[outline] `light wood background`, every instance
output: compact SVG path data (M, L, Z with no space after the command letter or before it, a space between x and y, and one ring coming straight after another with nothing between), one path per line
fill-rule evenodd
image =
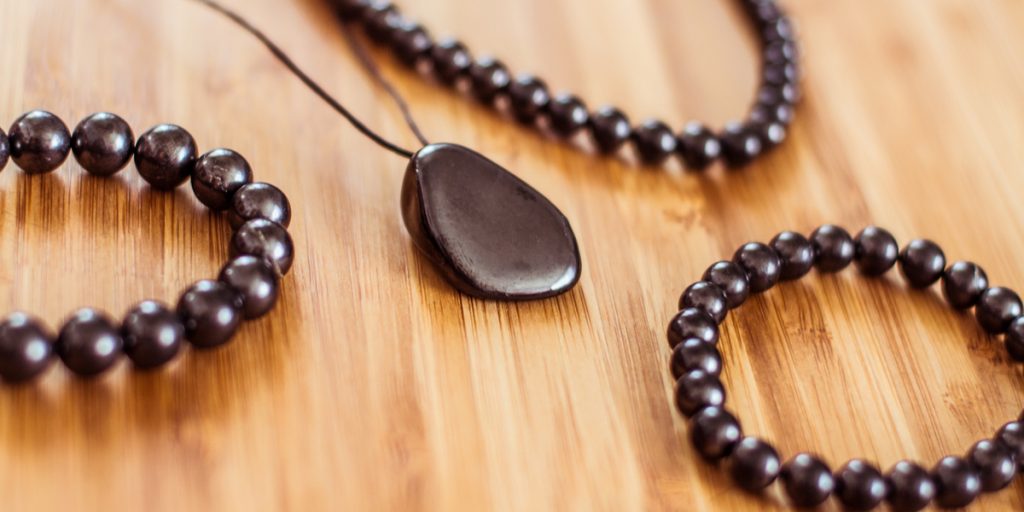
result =
M203 148L230 146L248 156L259 178L279 185L292 197L298 258L277 311L242 330L233 345L213 352L187 352L168 370L144 375L124 365L98 381L76 381L58 366L35 386L0 389L0 498L3 510L755 510L784 504L777 490L760 499L738 493L721 470L700 462L689 446L684 423L673 409L664 328L684 287L743 242L834 221L855 230L872 222L891 229L901 241L930 236L955 258L974 258L997 284L1024 287L1024 173L1024 3L1011 0L787 1L803 35L806 96L787 145L742 173L714 170L705 177L637 168L553 143L415 76L381 53L385 71L406 94L429 137L476 147L545 192L571 219L582 247L585 274L574 292L554 300L522 304L486 303L454 294L416 253L400 224L398 194L405 163L371 145L319 102L247 35L188 0L40 0L0 2L0 125L34 107L49 109L72 124L95 110L119 112L140 132L159 122L176 122L192 131ZM850 272L783 285L729 316L721 344L731 405L748 431L773 441L785 457L810 449L837 466L855 455L889 466L903 457L933 464L941 455L962 452L1020 412L1024 378L996 341L982 334L969 315L950 313L935 293L909 293L896 277L869 283ZM420 0L399 3L437 33L458 34L480 53L493 50L516 70L532 71L596 104L615 102L634 116L722 123L745 112L757 72L753 38L732 2L697 0ZM72 159L52 176L29 178L10 165L0 177L0 310L27 309L56 327L75 308L89 304L119 314L144 297L171 301L193 280L214 275L226 253L227 221L206 214L186 187L171 196L149 192L131 166L113 180L89 179ZM398 115L357 66L322 0L224 0L245 12L370 124L412 147ZM977 504L987 509L1024 507L1024 479Z

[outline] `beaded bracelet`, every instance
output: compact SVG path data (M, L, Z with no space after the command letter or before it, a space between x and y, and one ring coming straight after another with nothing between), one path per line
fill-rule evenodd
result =
M947 266L941 247L928 240L913 240L901 252L894 237L884 229L869 226L853 238L839 226L825 225L814 231L809 240L795 232L783 232L767 244L751 242L738 249L731 261L721 261L708 268L701 280L687 288L680 298L680 311L671 321L667 336L672 347L671 372L677 380L675 397L678 410L689 419L690 438L697 452L710 461L726 459L728 471L737 485L753 493L762 490L779 477L792 504L809 508L823 503L832 493L849 510L870 510L886 499L895 510L917 511L933 501L942 508L966 507L981 491L992 492L1006 487L1024 463L1024 416L1004 425L993 438L980 441L972 446L965 457L946 456L929 471L911 461L900 461L884 475L872 464L856 458L834 473L820 458L803 452L783 464L770 443L743 434L739 421L724 408L725 391L719 376L723 364L718 350L719 326L729 310L741 306L750 294L768 290L780 281L800 278L816 266L820 272L838 272L854 262L864 276L881 276L899 262L900 271L912 288L926 289L941 279L943 294L950 306L961 311L973 307L980 327L991 334L1004 334L1005 347L1013 359L1024 362L1024 308L1016 292L1002 287L990 287L985 271L973 262L959 261Z
M0 321L0 378L8 382L29 381L47 369L55 353L74 374L93 377L111 368L124 352L138 368L155 368L171 360L179 351L184 339L199 348L217 347L231 340L244 319L256 319L271 311L279 296L279 280L291 267L295 249L286 228L291 220L290 202L280 189L265 183L254 183L251 167L241 155L228 149L215 149L199 156L194 138L181 127L165 124L149 129L135 143L131 128L121 117L107 113L96 113L81 121L72 134L57 116L37 109L19 117L6 135L0 129L0 171L10 159L28 175L51 173L73 152L80 165L93 176L111 176L124 168L133 157L139 174L153 189L172 190L189 178L198 200L215 212L225 211L234 230L230 243L231 260L223 267L217 280L200 280L182 294L174 311L158 301L143 301L131 309L119 326L105 313L87 307L72 314L55 337L39 320L23 313L15 313Z

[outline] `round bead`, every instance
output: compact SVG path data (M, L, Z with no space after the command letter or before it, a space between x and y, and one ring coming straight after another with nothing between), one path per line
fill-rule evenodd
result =
M435 76L443 83L452 84L459 78L467 74L472 62L472 57L464 44L454 39L448 38L439 42L431 49L430 56Z
M54 171L65 161L70 151L71 143L71 136L64 122L51 113L40 110L33 110L23 115L16 120L8 132L9 152L16 165L28 174L42 174Z
M238 293L226 284L216 281L204 280L196 283L181 296L177 306L177 312L185 327L185 336L195 347L208 348L219 346L229 341L238 329L243 319L241 297Z
M944 272L942 278L942 286L943 294L947 301L953 308L961 310L970 308L976 304L981 294L988 286L988 280L987 275L981 267L973 263L964 261L959 261L950 265Z
M13 313L0 322L0 377L11 384L30 380L44 372L53 360L53 335L37 320L23 313Z
M708 460L719 460L729 455L742 436L742 430L739 422L732 414L719 407L707 407L696 413L690 420L689 432L691 442L700 455Z
M290 203L285 194L275 186L266 183L258 182L244 185L234 193L228 213L229 222L233 228L237 229L247 222L254 219L264 219L288 228L291 218L291 212Z
M572 137L588 124L589 114L586 106L581 99L574 95L567 93L560 93L553 99L548 107L548 114L552 131L557 135L563 138Z
M79 164L91 174L98 176L110 176L124 168L132 160L135 139L131 129L127 122L114 114L102 112L90 115L78 124L71 137L71 148Z
M728 460L728 471L734 482L743 489L752 492L760 491L775 481L779 474L781 463L777 452L771 445L760 439L753 437L744 437L734 448Z
M747 125L749 129L759 138L762 148L762 152L766 152L772 150L783 142L787 136L787 132L785 124L777 120L751 120Z
M286 274L292 266L294 255L294 248L292 240L287 231L279 224L263 219L254 219L243 224L234 234L230 242L231 256L251 255L267 259L281 275Z
M1022 315L1022 304L1018 295L1010 289L1002 287L992 287L986 289L980 296L975 311L977 319L982 328L993 335L1005 332L1013 320Z
M710 282L720 287L726 294L729 309L733 309L739 306L746 300L750 293L750 289L745 272L739 266L732 262L726 261L720 261L708 268L703 275L702 280Z
M705 281L700 281L689 286L682 295L679 302L679 309L696 308L708 314L719 324L723 321L727 314L728 310L728 301L725 292L718 286L712 283Z
M678 379L688 372L694 370L699 370L709 375L716 376L720 375L722 364L721 354L714 344L708 343L698 338L688 338L674 347L670 366L673 377Z
M415 67L421 58L426 57L433 47L433 41L430 35L422 25L414 22L403 22L393 29L390 41L394 53L402 63L409 67Z
M386 44L390 41L394 33L403 22L403 20L397 8L389 1L371 1L364 10L363 18L365 30L368 37L373 41L379 44Z
M343 20L349 21L357 19L365 14L365 10L370 1L371 0L333 0L332 3L337 12Z
M696 171L706 170L721 154L722 148L720 140L710 129L697 122L689 122L678 136L678 151L686 168Z
M1013 454L1009 449L997 442L988 439L979 441L972 446L967 455L967 461L977 470L982 490L986 492L992 492L1005 488L1012 480L1016 474L1017 468Z
M977 472L964 458L953 456L946 456L940 460L932 470L932 478L935 482L936 490L935 502L940 508L959 508L967 506L977 497L981 489L981 483Z
M604 154L610 154L619 150L632 136L632 128L626 115L616 108L609 106L603 106L590 116L590 128L592 136L598 151Z
M1019 471L1024 469L1024 421L1013 421L1003 425L998 431L994 440L1001 445L1009 450L1013 456L1017 464Z
M226 264L221 271L218 279L229 286L241 295L243 310L246 319L253 319L261 317L270 311L276 303L279 295L278 277L274 268L269 261L253 256L241 256Z
M884 500L887 493L887 485L885 479L877 468L863 460L855 459L847 463L835 473L835 495L845 509L853 511L867 511L875 508Z
M195 162L191 178L192 188L197 198L206 206L215 211L222 211L231 206L233 196L238 189L252 182L253 176L252 170L246 159L233 150L220 148L208 152L203 155Z
M855 252L854 242L846 230L834 225L824 225L815 230L810 237L811 242L814 249L817 268L823 272L837 272L847 267L853 259Z
M144 301L131 309L126 315L122 325L121 332L124 342L124 351L138 369L156 368L172 360L179 352L185 336L185 328L176 313L163 304L155 301Z
M1011 322L1007 329L1004 342L1007 351L1014 360L1020 362L1024 362L1024 316L1017 318Z
M910 461L900 461L890 469L886 477L890 490L887 499L893 509L901 511L916 512L926 507L936 495L936 486L929 473L917 464Z
M785 231L774 237L769 245L779 256L781 265L780 280L793 280L804 276L812 269L815 262L815 253L814 248L810 241L801 234L791 231Z
M880 276L886 272L894 266L899 256L899 248L894 236L886 230L875 226L869 226L861 231L855 238L855 250L854 261L861 273L867 276Z
M689 338L697 338L708 343L717 344L719 337L718 325L710 315L696 308L689 308L681 311L671 321L668 332L668 337L670 344L673 348L683 341Z
M118 360L124 344L119 330L112 320L104 314L92 309L81 309L65 323L59 334L55 347L56 352L71 371L81 376L86 377L97 375L112 367Z
M814 507L824 502L831 494L835 485L832 473L827 465L818 458L806 453L801 453L792 458L783 465L781 472L783 486L791 502L798 507Z
M761 140L757 133L748 126L742 123L732 122L727 125L720 136L723 157L726 165L732 168L742 167L748 164L756 157L761 154L763 148Z
M500 61L491 57L481 57L472 64L469 70L472 92L479 101L486 103L492 103L498 95L506 91L510 85L511 77L507 67Z
M706 373L698 368L684 374L677 380L676 389L676 404L681 414L687 417L691 417L698 411L707 407L723 407L725 400L725 390L717 376Z
M9 140L7 136L4 131L0 128L0 172L4 169L9 159L10 151Z
M195 140L184 128L169 124L161 124L142 134L136 144L135 151L135 163L138 173L154 188L160 190L171 190L184 182L192 172L198 152Z
M660 121L651 119L646 121L633 130L632 139L640 161L646 165L659 165L665 162L676 151L678 141L669 127Z
M521 123L533 123L536 119L548 106L551 100L547 85L540 79L532 75L520 75L508 86L508 93L513 116Z
M749 286L751 292L757 293L765 291L774 286L779 280L781 272L781 262L779 256L771 247L759 242L750 242L739 248L734 255L733 261L745 272Z
M899 255L900 269L905 278L912 287L921 289L928 287L935 283L941 276L945 267L945 256L941 248L932 241L919 239L909 243Z

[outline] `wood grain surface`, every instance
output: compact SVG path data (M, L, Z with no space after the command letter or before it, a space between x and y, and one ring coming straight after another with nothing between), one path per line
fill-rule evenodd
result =
M997 284L1024 287L1024 172L1024 3L1012 0L786 1L802 33L805 98L786 146L741 173L715 169L703 176L638 167L549 141L402 69L381 52L383 70L407 96L428 137L474 146L531 183L561 207L577 230L585 272L575 291L554 300L521 304L482 302L453 293L415 251L401 225L397 200L405 162L373 146L327 109L247 35L188 0L9 0L0 3L0 125L35 107L51 110L72 125L94 110L116 111L139 132L161 121L188 127L203 148L232 147L248 157L260 179L279 185L292 198L298 258L274 314L244 327L232 345L212 352L188 351L164 372L138 373L125 364L97 381L76 380L58 366L35 386L0 388L0 498L3 510L758 510L785 505L777 489L761 498L739 493L720 469L698 461L673 406L664 330L683 288L742 243L834 221L854 230L875 222L905 241L924 236L941 243L951 259L975 259ZM836 466L860 456L886 467L905 457L931 465L942 455L960 453L1021 412L1024 378L997 341L983 334L969 315L950 312L936 292L909 292L897 276L869 282L851 271L780 286L729 316L721 340L730 404L748 431L775 442L785 458L808 449ZM591 104L616 103L636 118L703 119L717 126L746 112L757 76L754 40L733 2L726 0L410 0L399 4L438 34L458 34L478 53L494 52L516 70L538 72L555 88L577 91ZM28 310L55 327L77 307L92 305L118 315L145 297L171 302L193 280L214 275L226 254L227 221L205 212L186 187L173 194L151 193L131 167L112 180L90 179L72 159L51 176L29 177L10 165L0 178L0 310ZM393 107L362 73L322 0L225 0L243 11L370 124L409 147L415 144ZM986 510L1024 508L1024 479L977 504Z

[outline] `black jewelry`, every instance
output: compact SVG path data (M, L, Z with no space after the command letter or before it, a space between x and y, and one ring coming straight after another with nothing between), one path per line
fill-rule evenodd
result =
M719 376L722 367L718 327L729 310L741 305L749 293L765 292L778 282L799 278L815 266L822 272L838 272L853 262L865 276L880 276L897 265L912 287L924 289L941 280L945 299L956 309L974 308L978 323L989 332L1003 335L1005 346L1013 359L1024 362L1024 322L1021 299L1008 288L990 287L984 271L974 263L960 261L947 266L945 256L939 245L927 240L914 240L900 252L895 238L886 230L870 226L854 237L840 227L828 225L818 228L809 239L791 231L780 234L768 245L752 242L740 247L731 261L718 262L708 269L703 279L687 288L680 300L680 310L668 326L668 341L673 348L670 369L676 380L676 404L680 412L690 419L690 437L696 451L710 461L726 459L728 471L738 486L750 491L760 491L779 477L793 506L816 507L833 494L848 509L869 511L886 499L895 510L917 511L933 501L942 508L966 507L981 491L990 492L1007 487L1024 459L1024 415L1002 427L993 438L977 442L964 457L946 456L929 471L910 461L899 462L884 476L873 464L854 459L834 473L816 456L801 452L784 464L773 446L758 438L744 436L739 421L724 408L726 393Z
M134 158L138 172L154 189L171 190L189 179L198 199L213 211L226 211L235 230L231 242L231 257L216 280L200 280L183 293L174 311L158 301L144 301L130 310L120 325L103 312L86 308L74 313L55 337L41 322L23 313L15 313L0 322L0 377L9 382L27 381L43 373L57 354L71 371L81 376L94 376L110 369L125 353L138 368L153 368L169 362L179 351L184 339L201 348L220 346L231 339L244 319L255 319L269 312L278 299L280 278L290 270L295 249L286 228L292 215L287 197L277 188L265 183L253 183L252 169L242 156L228 149L216 149L199 156L194 138L182 127L166 124L148 130L135 142L130 126L117 115L102 112L85 118L71 134L63 122L51 113L37 109L18 118L6 135L0 129L0 171L9 157L28 174L46 174L58 168L72 151L80 165L89 173L103 177L116 174Z

